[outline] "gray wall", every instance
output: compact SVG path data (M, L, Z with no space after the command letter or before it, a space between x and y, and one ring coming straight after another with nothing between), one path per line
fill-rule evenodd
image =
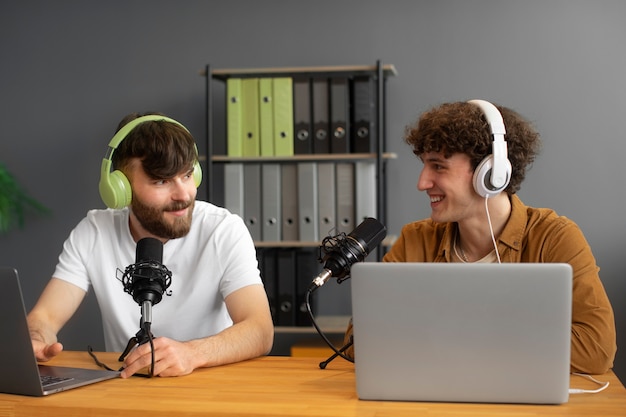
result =
M373 64L378 59L395 64L400 74L388 81L388 149L400 155L389 167L389 231L397 234L403 224L429 215L428 200L415 189L420 166L401 139L405 125L427 108L445 101L485 98L517 109L535 123L545 139L544 149L519 194L530 205L551 207L576 221L584 231L602 269L600 273L615 309L620 345L626 345L626 312L623 258L626 239L623 156L626 152L626 142L620 120L626 113L625 2L601 0L503 1L476 0L408 1L240 1L27 1L2 3L0 15L0 121L1 125L0 158L30 193L53 210L49 217L29 217L25 228L0 237L0 264L16 266L21 272L27 305L30 309L53 270L64 239L88 209L102 207L97 190L100 161L118 120L129 111L160 110L185 123L199 140L200 151L204 152L204 79L198 73L208 62L217 68ZM97 309L91 301L62 333L67 348L82 349L89 343L102 348ZM626 354L619 352L615 367L619 377L626 380Z

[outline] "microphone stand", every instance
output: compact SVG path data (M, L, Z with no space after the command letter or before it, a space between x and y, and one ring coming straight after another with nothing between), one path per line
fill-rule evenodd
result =
M344 353L347 349L353 345L353 336L351 335L349 341L343 346L328 358L326 360L319 363L319 367L322 369L325 369L327 365L331 362L336 358L340 356L346 360L350 359L346 357Z
M140 322L140 328L133 338L131 337L126 347L120 356L118 360L120 362L124 361L125 358L135 346L150 343L152 360L151 363L150 372L149 376L153 376L154 366L155 360L154 356L153 335L151 332L151 320L152 322L151 311L152 303L148 300L144 300L141 307L142 315Z
M310 301L311 293L320 286L315 284L308 289L306 293L305 300L306 307L312 323L315 328L319 334L326 343L335 353L325 360L319 363L319 367L324 370L328 364L338 356L350 362L354 362L352 359L345 355L345 351L353 344L353 338L351 335L349 342L339 349L336 348L319 327L316 321L311 308Z

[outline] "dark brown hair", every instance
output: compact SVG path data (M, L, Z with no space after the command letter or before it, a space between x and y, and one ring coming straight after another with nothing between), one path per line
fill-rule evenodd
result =
M163 120L157 121L148 121L141 123L131 130L124 140L119 144L112 157L112 164L115 169L123 170L132 158L139 158L147 175L155 179L164 179L171 178L180 173L192 168L198 157L194 139L188 131L180 125ZM146 115L163 115L153 112L143 114L133 113L124 117L118 126L118 131L124 126L133 120Z

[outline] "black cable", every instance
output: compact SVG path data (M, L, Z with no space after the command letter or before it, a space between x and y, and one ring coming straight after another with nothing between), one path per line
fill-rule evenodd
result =
M313 325L319 334L329 347L335 352L335 356L338 356L348 361L353 363L354 361L353 359L345 355L343 352L348 346L344 347L340 350L336 348L323 332L318 325L313 314L310 303L310 296L313 291L310 287L306 293L305 298L305 302L307 309L307 311L311 319ZM325 364L323 367L320 363L320 367L325 368Z
M155 352L153 340L153 336L150 330L150 326L151 327L149 322L144 322L143 325L148 338L148 341L150 345L151 353L151 364L149 370L149 377L153 377L154 375L155 359Z
M116 370L111 368L105 364L100 361L99 360L95 354L91 345L88 345L87 348L88 353L93 359L96 365L100 367L109 371L117 372L121 372L124 368L123 366L121 367L116 371Z
M148 374L134 374L138 376L149 377L154 377L155 359L155 351L154 347L153 336L150 330L150 323L144 321L142 328L143 331L147 337L147 341L150 345L151 353L151 362ZM120 372L124 370L124 366L120 367L117 371L111 368L107 365L100 361L95 354L91 345L88 345L87 349L88 353L93 359L96 365L102 368L107 370L116 372ZM132 339L136 342L137 338ZM123 360L122 356L119 361Z

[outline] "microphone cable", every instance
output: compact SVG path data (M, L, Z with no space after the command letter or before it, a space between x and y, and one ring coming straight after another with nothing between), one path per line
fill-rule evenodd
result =
M110 367L104 363L99 360L96 355L92 346L88 344L87 349L87 351L90 356L94 361L96 365L106 370L114 372L120 372L125 368L121 367L117 370Z
M147 335L149 346L150 344L151 363L149 369L148 377L152 378L154 376L155 358L155 350L154 345L153 336L151 332L151 323L149 322L144 322L143 325L144 330Z
M310 299L312 293L315 288L309 288L305 295L305 304L312 323L314 327L318 333L322 338L327 345L333 350L334 354L331 358L324 362L320 363L320 367L324 369L327 363L335 357L338 356L344 359L349 362L354 363L353 359L345 355L344 351L349 348L352 344L352 340L341 348L337 349L324 333L319 326L316 321L313 313L311 308Z
M120 372L124 370L124 366L119 367L118 369L114 369L110 367L106 364L100 361L96 355L92 346L88 344L87 351L90 356L94 361L97 366L109 371L116 372ZM148 374L143 374L137 373L133 375L137 376L153 378L154 374L155 359L154 350L153 338L150 334L149 338L149 342L151 350L151 363Z

